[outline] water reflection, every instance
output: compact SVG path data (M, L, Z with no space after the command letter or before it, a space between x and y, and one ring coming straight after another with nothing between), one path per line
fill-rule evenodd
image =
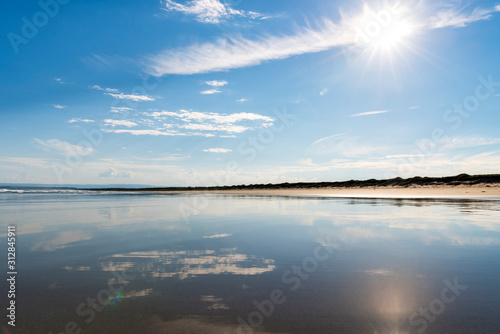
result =
M257 275L269 272L275 269L274 260L261 258L260 257L237 253L237 247L229 249L212 250L192 251L194 250L173 252L163 251L135 252L122 254L115 254L107 257L100 261L100 265L103 271L119 271L128 270L136 273L140 273L142 277L153 278L165 278L176 277L181 280L188 278L196 277L200 275Z
M409 318L424 307L440 296L445 281L456 278L470 287L434 321L427 323L426 333L494 332L500 325L494 314L500 312L497 278L500 274L500 207L497 201L387 199L355 199L292 197L203 195L186 196L89 194L67 195L47 195L3 194L0 200L3 225L16 224L19 235L19 266L23 273L23 289L18 298L27 307L19 312L19 332L59 332L69 320L75 320L87 333L232 333L245 332L239 320L249 323L248 317L260 309L256 305L270 299L271 292L279 288L286 297L286 303L273 305L273 316L265 317L261 325L251 329L256 333L414 333L421 327L410 324ZM115 306L104 311L89 325L74 315L78 305L107 286L127 283L126 289L113 296ZM307 271L302 270L305 259L313 257L318 243L333 250L328 259ZM294 291L282 276L289 271L294 272L286 278L299 279L300 287ZM187 221L182 208L192 207L194 203L201 203ZM116 274L125 271L134 275L133 279L121 279ZM485 330L477 330L476 323L481 323Z

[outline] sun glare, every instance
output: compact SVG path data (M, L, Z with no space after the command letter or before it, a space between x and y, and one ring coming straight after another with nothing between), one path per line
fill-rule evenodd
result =
M383 6L379 10L375 10L365 5L362 15L348 19L349 24L353 29L356 35L356 43L358 48L370 50L374 52L378 51L382 51L391 53L398 50L401 46L408 46L409 42L409 37L415 33L417 26L413 24L410 17L411 13L409 9L399 4L397 7Z
M412 26L409 22L401 21L395 21L390 23L388 26L381 30L380 34L373 39L373 46L377 49L382 49L386 51L390 51L393 49L398 47L406 42L406 38L412 34L413 30Z
M393 74L395 79L397 79L399 69L408 65L413 54L420 53L417 44L415 46L416 38L419 34L420 25L417 13L413 12L410 8L399 3L395 5L383 4L371 9L368 5L364 5L362 13L355 15L349 15L349 13L343 13L343 21L349 31L354 34L354 40L352 45L345 54L349 61L363 66L362 75L368 72L370 68L378 69L385 74L389 68Z

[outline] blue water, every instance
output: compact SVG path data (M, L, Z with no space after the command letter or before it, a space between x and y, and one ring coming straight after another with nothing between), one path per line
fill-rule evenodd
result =
M500 201L459 200L361 199L211 195L169 195L92 192L0 192L0 241L2 264L7 259L7 225L16 225L17 268L16 327L7 329L15 333L258 333L500 333L500 279ZM9 291L5 281L0 289Z

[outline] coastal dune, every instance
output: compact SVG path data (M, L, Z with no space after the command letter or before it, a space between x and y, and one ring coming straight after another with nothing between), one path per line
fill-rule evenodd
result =
M462 198L466 199L483 198L500 199L500 174L476 175L461 174L456 176L438 177L416 177L404 179L400 178L381 180L356 180L332 182L319 182L297 183L237 185L231 186L147 188L135 189L127 189L127 191L166 193L201 193L247 195L309 196L346 197L373 198ZM99 189L111 191L126 191L123 189Z
M361 187L343 188L339 187L321 188L316 188L258 189L221 190L191 191L181 191L192 193L233 194L238 195L258 195L303 196L345 197L374 198L471 198L496 198L500 199L500 185L472 185L450 186L439 185L437 186L421 186L399 187L392 186L386 187Z

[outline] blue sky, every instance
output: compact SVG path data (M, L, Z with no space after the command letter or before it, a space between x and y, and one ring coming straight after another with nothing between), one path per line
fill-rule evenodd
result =
M407 1L403 2L214 0L116 1L41 0L9 2L1 12L2 28L1 52L0 159L0 183L119 184L143 184L171 186L239 184L402 177L418 175L437 176L465 173L499 173L500 160L500 43L500 1Z

